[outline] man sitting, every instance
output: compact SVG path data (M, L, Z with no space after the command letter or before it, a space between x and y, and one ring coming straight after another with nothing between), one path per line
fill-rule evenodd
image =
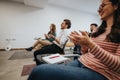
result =
M34 53L34 57L37 65L41 64L43 62L39 62L41 61L37 59L37 57L38 55L50 53L50 54L59 53L63 53L63 51L64 53L63 48L65 44L68 39L68 35L67 28L68 30L71 26L71 21L68 19L64 19L61 25L61 31L59 34L58 38L54 37L56 36L52 36L54 39L53 43L49 45L47 45L38 50L37 49Z

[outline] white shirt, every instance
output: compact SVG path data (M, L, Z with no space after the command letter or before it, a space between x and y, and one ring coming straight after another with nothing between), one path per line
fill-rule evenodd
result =
M64 47L65 42L69 39L68 36L69 34L67 29L62 29L59 34L57 38L58 40L59 38L60 44L58 44L55 40L54 42L55 44L62 48Z

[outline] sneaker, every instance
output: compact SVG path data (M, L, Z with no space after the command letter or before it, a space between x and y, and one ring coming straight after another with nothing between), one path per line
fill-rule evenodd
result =
M33 47L28 47L30 48L26 48L27 51L32 51Z

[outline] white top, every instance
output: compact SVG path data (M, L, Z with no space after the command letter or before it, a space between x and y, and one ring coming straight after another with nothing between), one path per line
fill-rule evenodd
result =
M64 47L65 42L69 39L68 36L69 34L67 29L62 29L59 34L57 38L58 40L59 38L60 44L58 44L55 40L54 43L62 48Z

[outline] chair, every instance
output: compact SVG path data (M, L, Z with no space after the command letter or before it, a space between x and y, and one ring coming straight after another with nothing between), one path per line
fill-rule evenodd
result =
M65 50L64 53L66 54L63 55L64 57L73 58L73 60L77 59L81 54L80 53L80 47L79 47L75 45L73 49L73 45L72 47L70 46L69 45L70 49L66 49L68 50L64 49Z

